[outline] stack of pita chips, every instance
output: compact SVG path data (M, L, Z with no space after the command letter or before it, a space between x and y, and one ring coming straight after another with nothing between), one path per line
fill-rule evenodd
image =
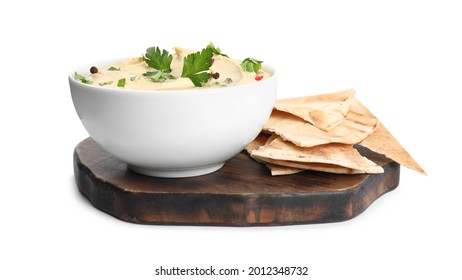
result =
M261 134L245 148L253 158L267 165L273 175L282 175L298 173L304 170L311 170L344 174L383 173L383 168L360 154L355 148L355 145L361 145L372 151L383 155L403 165L425 174L423 170L372 113L371 113L356 99L354 90L347 90L339 92L319 95L277 100L274 109Z

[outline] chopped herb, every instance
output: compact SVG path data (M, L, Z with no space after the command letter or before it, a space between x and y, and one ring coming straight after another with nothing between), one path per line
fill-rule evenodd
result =
M169 79L174 79L175 77L169 73L166 73L162 71L148 71L144 73L143 72L143 76L147 78L153 82L161 83Z
M162 71L148 71L142 74L144 77L150 77L154 76L160 72Z
M137 79L137 75L136 75L132 77L130 77L130 81L135 81Z
M126 78L121 78L123 79L119 79L117 83L117 87L125 87L126 82Z
M144 61L148 64L148 66L157 70L162 71L165 73L170 73L171 71L171 66L170 66L173 59L173 56L170 54L165 50L163 48L162 52L159 47L151 47L146 50L146 54L143 57Z
M74 74L74 78L79 81L86 84L89 84L94 83L92 81L88 80L82 75L81 75L76 72Z
M113 67L115 66L110 66L112 67L108 68L108 71L120 71L120 66L119 68Z
M257 72L261 69L263 61L261 61L251 58L247 58L243 60L241 64L240 64L243 70L247 72L254 72L257 74L259 73Z
M217 82L212 83L210 86L215 87L221 87L219 88L223 87L227 87L228 85L228 84Z
M94 66L93 65L90 69L90 73L93 74L99 73L98 72L98 68Z
M210 78L211 74L207 72L210 68L212 63L213 49L207 46L206 48L199 52L189 54L188 56L184 58L184 63L182 72L181 77L187 77L192 81L194 85L198 87L202 87Z
M223 57L227 57L229 56L221 52L221 49L219 47L215 47L211 41L208 46L207 47L207 48L211 48L213 53L213 54L218 55L225 56Z
M113 83L113 81L107 81L99 83L100 87L101 86L109 85Z

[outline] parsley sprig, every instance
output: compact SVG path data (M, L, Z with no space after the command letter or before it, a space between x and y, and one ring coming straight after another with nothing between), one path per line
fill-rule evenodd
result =
M168 51L164 49L161 51L159 47L151 47L146 50L146 54L143 57L148 66L157 70L162 71L165 73L170 73L171 71L171 66L170 66L173 59L173 57Z
M146 54L143 57L148 66L158 71L148 71L143 74L144 77L149 78L150 81L155 82L161 83L169 79L174 79L174 76L170 74L171 70L171 64L173 57L168 51L164 49L162 50L158 47L151 47L146 50Z
M181 76L182 77L186 77L190 79L196 87L201 87L210 79L211 75L208 71L212 64L213 50L211 47L207 47L199 52L192 53L185 57L184 60L183 70Z
M258 60L251 58L247 58L243 60L241 64L242 69L247 72L254 72L258 75L258 71L261 70L262 65L263 61Z
M215 47L213 43L211 41L208 46L207 47L207 48L211 48L213 53L213 54L218 55L225 56L223 57L227 57L229 56L221 52L221 49L219 47Z

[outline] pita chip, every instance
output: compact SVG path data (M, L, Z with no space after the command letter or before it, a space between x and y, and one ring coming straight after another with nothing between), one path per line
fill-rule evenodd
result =
M383 168L377 165L373 162L362 156L352 145L342 144L331 144L312 147L307 148L303 147L299 147L290 142L286 141L279 137L264 146L252 151L251 156L260 161L303 169L307 169L337 173L383 173Z
M356 144L362 141L374 131L378 121L356 98L353 98L350 108L350 111L341 123L329 131L325 131L318 128L312 124L292 114L274 109L263 130L276 133L285 140L288 140L301 147L311 147L331 143Z
M268 168L270 171L272 176L289 175L298 173L304 171L304 169L287 166L271 163L267 162L263 162Z
M281 99L276 101L275 106L276 110L287 112L299 117L312 124L321 130L328 131L332 129L342 122L347 115L354 97L355 91L351 89L333 93L310 96Z
M400 164L417 171L425 175L427 175L426 173L419 165L401 145L392 135L385 127L380 121L378 125L374 132L360 143L360 145L367 148L372 151L377 153L382 154L386 157L395 161Z
M362 174L366 173L362 170L359 170L348 168L341 166L331 164L311 163L305 163L294 161L280 160L270 159L272 158L259 159L255 159L265 164L271 171L271 175L288 175L297 173L306 170L318 171L331 173L342 174ZM298 172L294 172L290 171L291 170L298 170ZM273 171L273 166L277 168ZM285 168L289 169L287 172ZM281 167L280 169L277 167Z
M270 134L260 133L254 140L245 147L246 151L251 155L252 151L257 149L272 141L277 135L273 134ZM303 169L296 168L265 162L261 162L263 163L267 166L273 176L282 175L288 175L297 173L303 171Z
M273 134L270 134L260 133L256 138L245 147L245 150L250 154L253 150L257 149L261 146L265 145L265 144L271 136Z

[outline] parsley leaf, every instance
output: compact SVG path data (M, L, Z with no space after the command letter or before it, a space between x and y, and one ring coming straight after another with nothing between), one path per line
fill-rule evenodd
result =
M113 83L113 81L107 81L99 83L100 87L101 86L109 85Z
M74 72L74 78L79 81L86 84L90 84L94 82L91 81L86 79L85 76L81 75L76 72Z
M184 58L184 63L182 72L181 77L187 77L193 82L195 86L200 87L210 79L211 74L203 71L208 71L212 64L213 49L210 47L208 47L199 52L189 54L188 56Z
M219 47L215 47L211 41L208 46L207 47L207 48L211 48L213 53L213 54L218 55L225 56L223 57L227 57L229 56L221 52L221 49Z
M210 73L206 72L200 72L202 73L197 73L193 74L188 77L193 83L195 86L200 87L201 87L210 79L211 75Z
M126 78L121 78L123 79L119 79L117 83L117 87L125 87L126 82Z
M243 70L247 72L254 72L257 74L259 73L257 72L261 69L263 61L261 61L251 58L247 58L243 60L241 64L240 64Z
M113 66L112 65L109 69L108 67L108 71L120 71L120 68L117 68Z
M161 51L159 47L151 47L146 50L146 54L143 56L144 60L148 65L150 67L167 73L171 72L171 66L170 66L173 59L173 56L170 54L164 49Z
M148 71L144 73L143 72L143 76L150 79L153 82L157 82L161 83L167 80L168 79L174 79L175 77L169 73L166 73L162 71L156 71L150 72L152 71Z

